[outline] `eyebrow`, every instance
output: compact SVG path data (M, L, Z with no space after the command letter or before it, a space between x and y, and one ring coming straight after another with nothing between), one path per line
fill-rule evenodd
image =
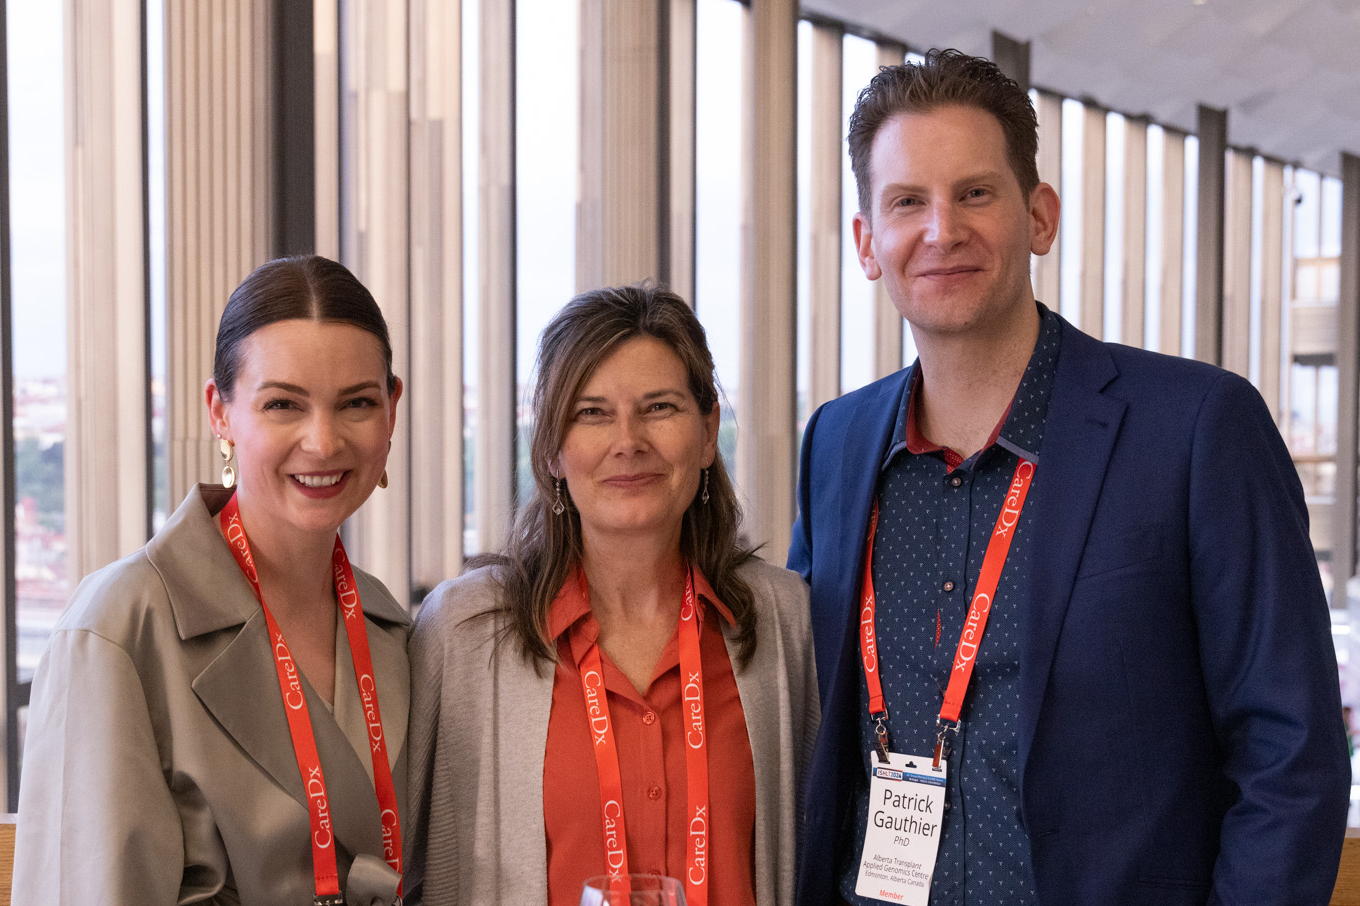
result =
M683 396L683 391L676 389L664 389L648 392L642 396L642 400L645 401L668 396ZM582 395L577 398L576 403L601 403L608 402L607 398L602 396L590 396Z
M265 381L258 385L257 390L277 389L305 397L310 397L309 391L298 385L281 381ZM338 392L337 396L344 396L363 391L380 388L376 381L367 381L343 388Z
M964 176L953 181L952 187L956 189L962 186L981 182L988 183L996 182L1003 177L1005 171L998 169L988 169ZM883 185L880 191L880 199L891 194L904 191L911 192L923 191L925 187L917 183L896 181Z

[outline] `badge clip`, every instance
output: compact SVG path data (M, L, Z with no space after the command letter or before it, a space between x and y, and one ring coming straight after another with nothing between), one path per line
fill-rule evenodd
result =
M875 723L876 749L879 762L885 764L889 762L890 741L886 720L888 716L887 711L885 710L874 716Z
M937 734L932 766L938 770L942 757L947 757L950 751L950 733L957 734L959 721L947 721L942 718L937 718Z

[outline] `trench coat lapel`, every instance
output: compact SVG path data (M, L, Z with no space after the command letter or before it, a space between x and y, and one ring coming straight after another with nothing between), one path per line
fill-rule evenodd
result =
M190 684L201 702L225 730L274 782L306 809L307 799L281 702L281 693L264 615L248 583L219 536L213 520L230 494L217 487L196 487L147 549L150 561L163 576L181 639L197 641L204 652L204 665ZM323 764L333 826L338 840L351 854L383 852L376 794L368 771L328 707L303 676L302 683L318 749ZM409 617L372 578L356 570L378 685L390 760L396 763L404 746L409 706L409 680L402 642L381 629L384 622L409 625ZM344 662L337 662L337 680L353 686L355 682L346 644ZM350 693L348 706L337 692L340 706L358 709L357 693ZM405 772L393 769L400 800ZM350 717L363 722L362 713Z
M1119 373L1105 346L1064 322L1061 347L1034 484L1035 500L1035 552L1029 602L1020 666L1020 695L1019 756L1022 766L1028 758L1060 634L1112 451L1127 407L1124 402L1101 392Z

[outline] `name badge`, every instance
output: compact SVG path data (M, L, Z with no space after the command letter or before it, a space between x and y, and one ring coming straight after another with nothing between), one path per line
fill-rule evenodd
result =
M870 786L868 823L856 887L858 895L888 902L918 906L928 906L932 877L939 845L945 797L946 764L932 768L933 757L913 757L889 752L889 761L886 765L874 759Z

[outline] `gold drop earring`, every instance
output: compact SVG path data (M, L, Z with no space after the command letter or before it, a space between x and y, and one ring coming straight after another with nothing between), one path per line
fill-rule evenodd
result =
M221 474L222 484L226 489L234 487L236 480L236 472L232 465L232 460L234 456L234 446L232 442L217 435L219 443L219 451L224 463Z

